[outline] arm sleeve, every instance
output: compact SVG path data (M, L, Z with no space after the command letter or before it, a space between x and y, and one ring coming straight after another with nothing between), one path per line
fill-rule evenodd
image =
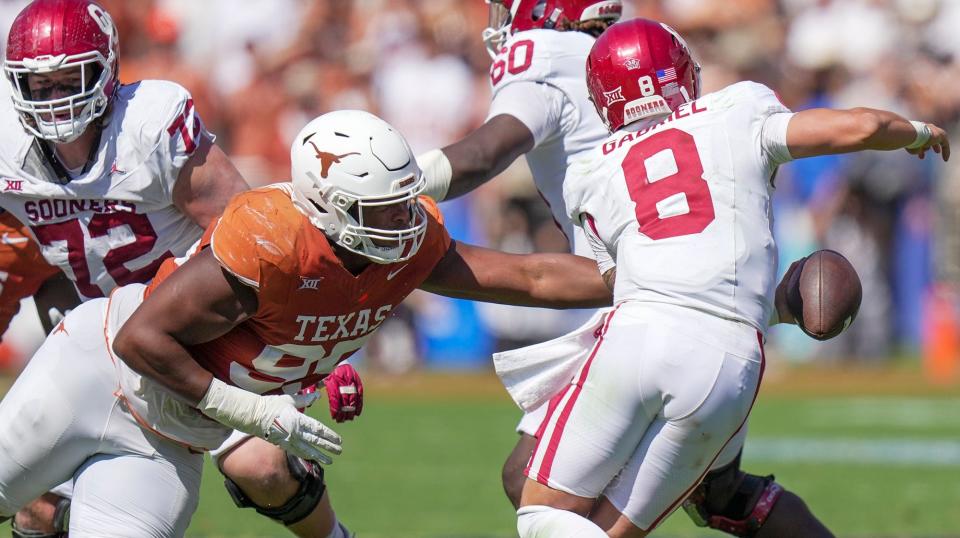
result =
M487 119L503 114L514 116L528 128L534 137L534 147L539 146L543 141L560 132L561 127L562 107L565 96L562 91L551 85L529 81L517 81L508 84L497 90L493 97Z
M760 151L769 169L793 160L787 145L787 127L794 114L786 111L769 115L761 126L760 139Z
M592 250L601 275L605 274L610 270L616 267L616 264L605 244L599 236L592 216L588 214L584 213L581 218L582 228L586 237L588 244Z
M761 164L769 173L773 172L778 165L791 161L792 157L788 150L786 140L787 127L793 114L781 101L778 95L768 87L758 83L745 82L741 83L746 91L741 94L753 111L753 138Z

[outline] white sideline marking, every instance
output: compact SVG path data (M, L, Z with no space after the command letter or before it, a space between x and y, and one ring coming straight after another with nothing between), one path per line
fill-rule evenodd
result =
M838 463L872 465L933 466L960 466L960 441L939 439L923 440L857 439L768 438L747 438L744 449L744 457L751 461L822 463Z

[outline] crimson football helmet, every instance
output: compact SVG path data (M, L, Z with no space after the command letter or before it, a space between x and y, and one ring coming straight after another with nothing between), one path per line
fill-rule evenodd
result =
M486 0L490 7L488 28L483 31L483 40L491 56L496 56L503 42L514 33L526 30L543 28L552 29L559 23L565 21L583 21L596 19L614 22L619 19L622 13L622 0Z
M700 67L694 59L685 41L675 30L660 22L640 18L613 24L595 41L587 60L587 82L589 94L598 112L611 132L640 119L670 113L682 104L698 98L700 94Z
M39 138L60 143L70 142L80 136L86 127L105 112L118 87L118 38L116 29L109 14L99 5L89 0L36 0L21 11L11 26L3 66L4 72L12 90L12 98L25 130ZM71 95L47 99L32 95L28 83L30 74L47 74L68 69L79 69L81 82L76 92Z

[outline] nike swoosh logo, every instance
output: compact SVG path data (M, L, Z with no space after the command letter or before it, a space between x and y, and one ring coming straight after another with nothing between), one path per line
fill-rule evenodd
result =
M408 264L406 264L388 273L387 277L386 278L388 281L393 279L396 275L408 266Z
M2 243L7 245L20 244L25 243L29 241L29 239L25 237L13 238L9 238L9 233L4 232L2 236Z

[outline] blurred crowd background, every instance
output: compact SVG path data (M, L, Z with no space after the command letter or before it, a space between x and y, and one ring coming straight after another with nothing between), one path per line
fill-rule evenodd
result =
M489 105L489 59L479 36L487 21L487 5L480 0L101 0L120 28L120 75L124 82L155 77L177 81L191 90L203 119L250 182L256 186L288 178L288 142L304 123L320 113L341 108L362 108L380 115L400 129L418 153L455 141L484 120ZM858 320L847 333L826 344L817 344L793 328L774 330L772 340L780 353L796 361L854 361L875 365L897 357L923 361L940 375L955 371L960 346L957 290L960 280L960 158L945 166L936 159L916 160L902 152L874 153L812 159L783 166L777 178L776 217L783 265L818 248L836 249L851 259L862 279L865 297ZM941 125L956 133L960 106L960 1L946 0L625 0L624 17L645 16L669 22L686 37L702 66L706 92L745 78L773 86L790 108L875 106ZM369 366L399 373L417 367L480 368L489 366L489 352L549 339L577 325L583 314L482 306L419 294L383 329L364 357ZM500 177L470 196L441 205L454 238L516 252L565 250L565 245L521 160ZM0 0L0 26L5 32L25 0Z

